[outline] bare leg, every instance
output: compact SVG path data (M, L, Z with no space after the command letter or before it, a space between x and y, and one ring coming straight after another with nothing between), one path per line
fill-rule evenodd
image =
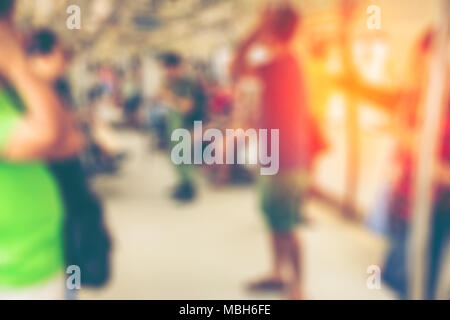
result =
M285 267L289 268L289 277L286 283L287 287L287 299L297 300L302 298L301 293L301 281L300 244L296 232L288 232L290 233L274 235L275 240L274 242L276 246L274 250L275 254L274 276L278 270L280 271Z
M284 283L282 272L283 268L286 264L287 260L286 247L283 237L274 233L271 236L272 256L273 262L272 269L269 275L249 285L249 290L284 290Z
M292 232L286 236L286 242L287 260L290 265L292 273L289 283L288 294L289 299L297 300L302 299L301 286L301 248L299 239L296 233Z
M282 268L284 263L282 262L286 261L285 257L286 257L285 253L286 253L283 243L283 238L276 234L272 234L271 237L272 243L273 265L272 274L273 278L280 279L281 281L282 277Z

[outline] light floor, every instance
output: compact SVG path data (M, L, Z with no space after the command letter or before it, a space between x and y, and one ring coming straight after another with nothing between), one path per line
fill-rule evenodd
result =
M253 187L231 187L216 189L202 182L198 201L184 206L173 202L169 197L169 192L176 181L173 168L166 155L150 151L148 138L140 134L125 132L120 135L129 155L119 175L112 177L101 177L96 182L96 187L105 200L107 222L114 239L113 264L113 276L109 285L102 290L82 290L80 299L279 299L281 295L269 294L250 294L245 289L246 282L265 273L270 267L270 256L266 232L258 208L257 195ZM366 283L368 266L381 264L386 244L385 240L372 234L362 226L343 221L331 209L320 204L311 202L306 209L310 221L300 230L304 248L304 284L306 297L310 299L393 299L394 295L383 285L380 290L368 290Z

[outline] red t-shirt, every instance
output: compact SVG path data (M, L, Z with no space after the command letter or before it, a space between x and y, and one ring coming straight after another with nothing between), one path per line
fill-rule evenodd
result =
M310 163L308 155L308 145L311 140L307 127L310 123L306 120L309 118L306 99L305 86L300 64L292 54L287 53L277 57L267 64L258 69L258 74L262 83L262 92L261 129L268 129L269 154L271 149L270 129L279 129L279 150L280 170L303 168L308 167Z

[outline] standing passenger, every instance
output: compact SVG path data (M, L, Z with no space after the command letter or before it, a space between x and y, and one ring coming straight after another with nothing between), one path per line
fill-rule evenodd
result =
M75 154L81 146L81 136L69 122L69 119L51 85L35 76L30 69L18 35L12 23L14 0L1 0L0 5L0 185L0 281L0 299L64 299L62 220L63 209L57 184L43 162L49 159L58 159Z
M296 11L287 5L273 10L267 10L260 25L239 47L232 71L235 78L246 74L256 76L262 82L262 98L260 129L279 129L279 149L280 169L277 175L264 177L262 183L262 208L271 233L273 249L273 270L269 276L251 285L251 289L281 289L287 286L287 297L291 299L302 299L301 280L301 255L302 251L297 233L297 228L302 221L300 210L305 198L305 193L307 186L308 171L311 167L314 153L313 147L312 124L306 101L305 88L302 65L298 60L292 47L293 40L300 22L300 17ZM270 50L270 61L259 67L252 67L246 61L249 51L256 43L260 43ZM288 276L283 275L284 267L288 267L290 272ZM273 150L269 145L268 150Z

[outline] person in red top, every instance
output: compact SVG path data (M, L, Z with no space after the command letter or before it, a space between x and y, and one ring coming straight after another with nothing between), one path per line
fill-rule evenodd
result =
M398 144L395 156L395 161L398 173L395 180L389 206L389 221L391 244L386 260L383 273L383 280L400 294L401 299L408 299L408 285L407 248L413 211L415 174L417 170L417 159L419 150L417 140L422 120L420 106L421 97L425 92L426 84L428 80L426 71L429 67L430 55L434 51L435 34L433 30L428 30L421 38L414 50L414 55L412 61L414 68L413 85L400 95L401 101L396 111L397 117L397 134ZM443 115L441 131L439 137L439 152L437 156L433 190L433 205L431 219L429 254L429 263L427 267L427 279L426 298L431 299L435 298L436 289L441 261L444 251L450 240L450 99ZM430 154L430 161L434 158Z
M274 9L267 9L259 26L242 44L238 50L236 58L232 66L232 73L235 79L243 75L253 75L261 81L262 91L260 118L260 129L279 129L279 172L275 175L262 177L262 210L271 233L273 248L273 270L269 276L252 284L249 288L258 290L287 289L288 299L301 299L300 244L296 230L301 221L300 209L306 190L307 172L312 163L313 156L316 152L312 132L312 122L308 110L302 67L291 46L301 20L299 14L289 6L285 5ZM256 43L264 45L270 52L270 61L258 67L254 67L247 63L247 56ZM284 267L290 268L289 277L285 277L282 273ZM270 144L267 150L272 150Z
M430 262L428 270L428 276L427 299L435 299L437 293L439 280L444 270L445 256L450 248L450 95L447 99L446 109L444 112L441 130L438 159L436 165L435 177L436 185L434 191L434 202L431 227L430 256Z

